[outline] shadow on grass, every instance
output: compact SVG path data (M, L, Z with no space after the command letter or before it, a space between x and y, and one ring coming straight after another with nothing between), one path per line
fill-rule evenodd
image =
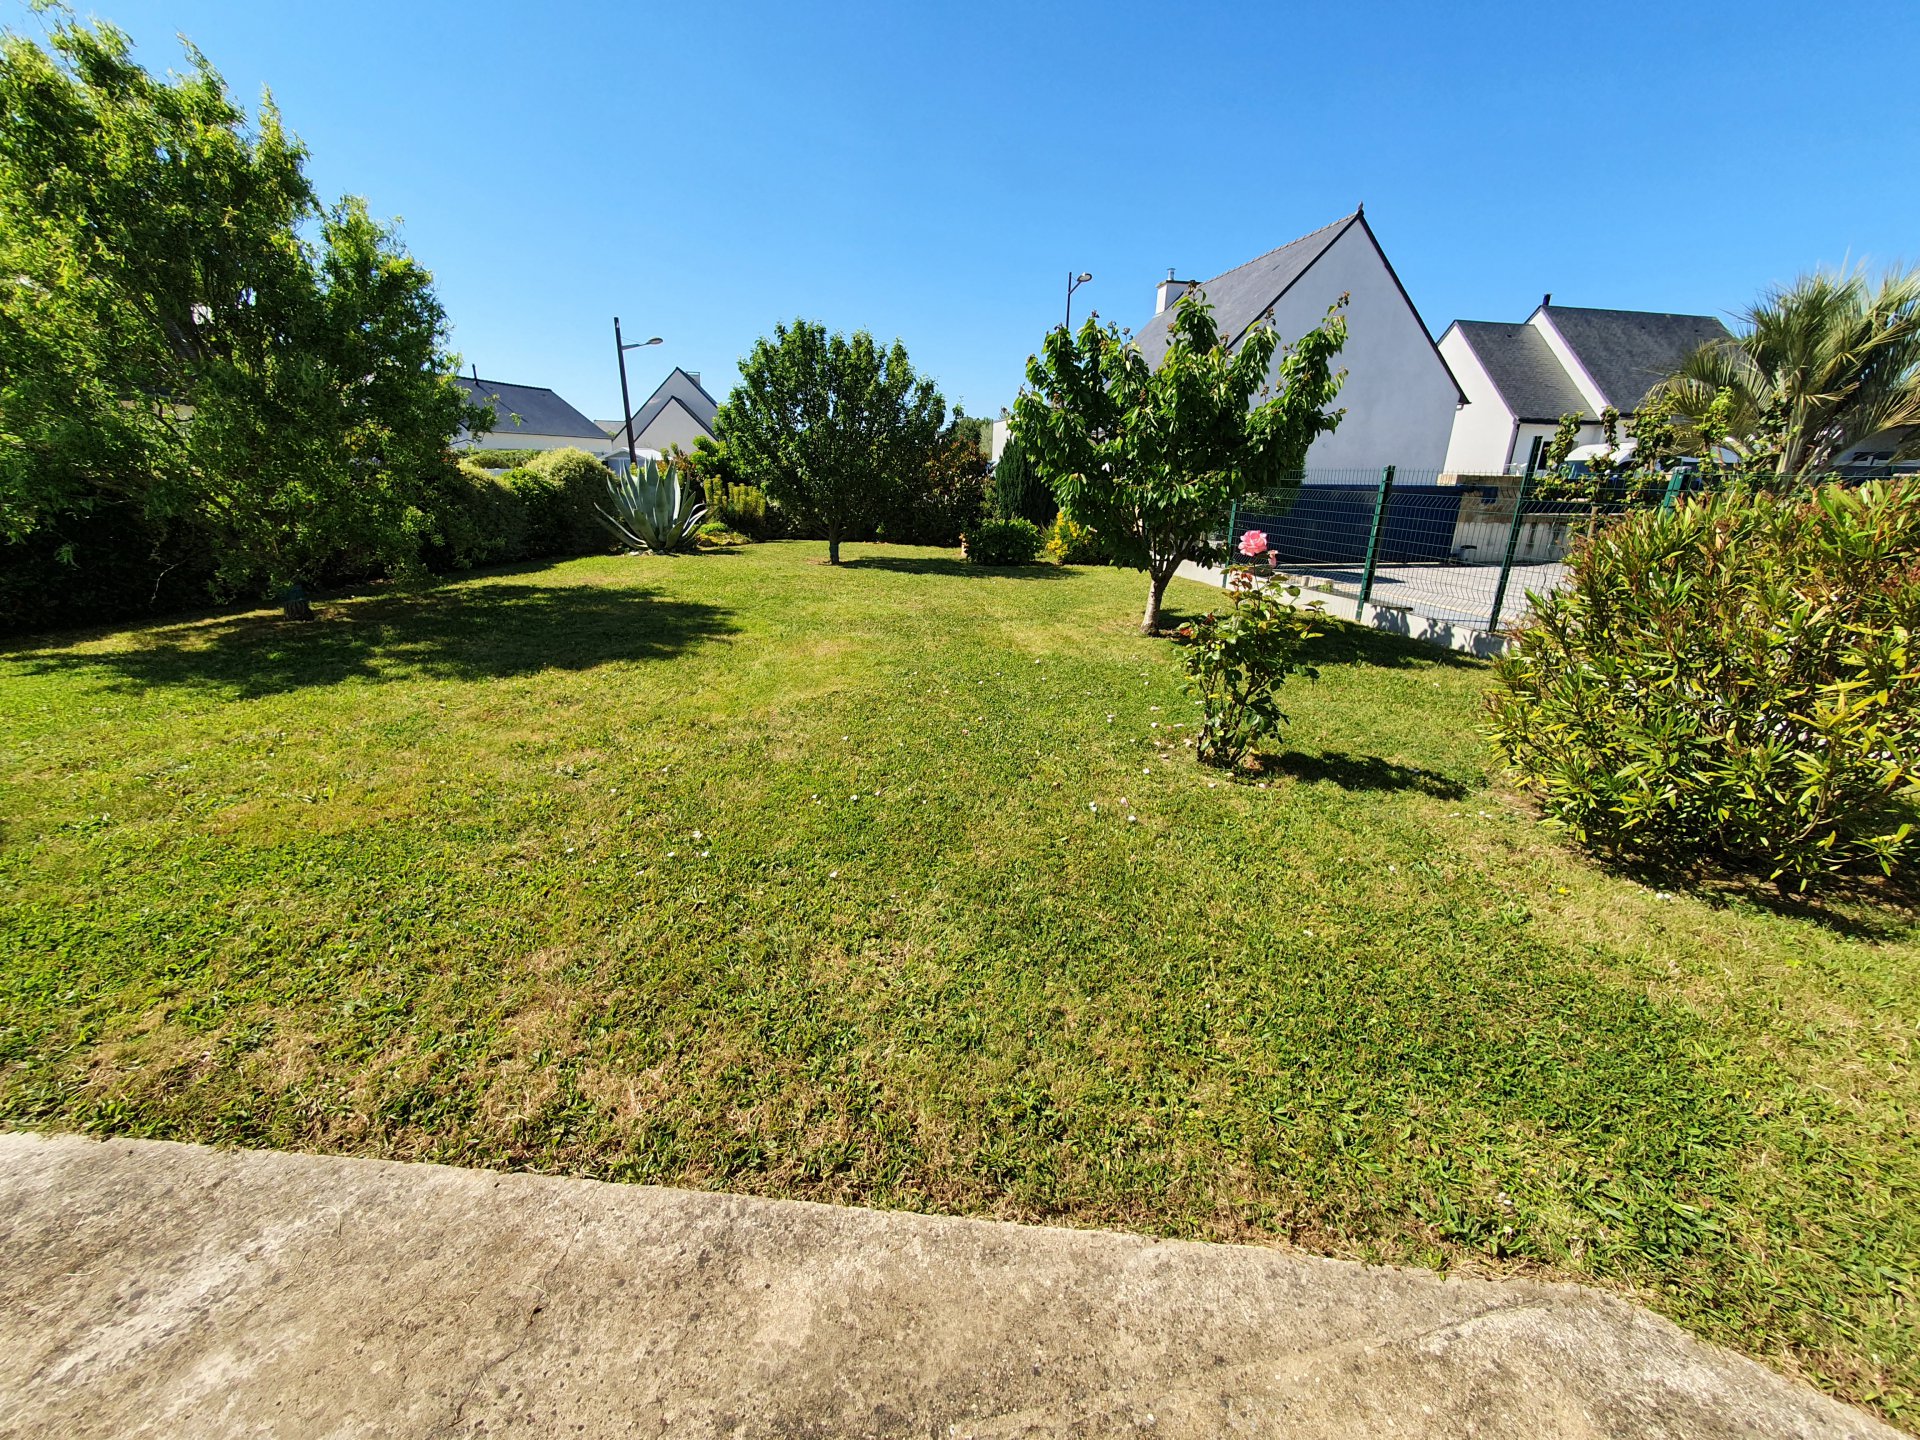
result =
M1920 874L1909 872L1887 877L1876 872L1835 874L1804 893L1785 888L1729 863L1704 862L1690 868L1661 865L1588 849L1584 855L1605 872L1653 891L1687 895L1717 910L1748 908L1817 925L1850 939L1872 942L1899 941L1920 930Z
M1359 756L1331 750L1314 756L1292 751L1276 755L1263 755L1258 759L1263 774L1284 775L1304 783L1330 783L1351 792L1397 792L1414 791L1442 799L1461 800L1469 793L1467 787L1454 779L1432 771L1391 762L1376 756Z
M1341 621L1321 620L1321 633L1301 651L1306 663L1319 667L1350 665L1406 669L1422 663L1459 668L1486 669L1489 662L1441 646Z
M211 690L234 698L253 698L358 679L381 680L421 677L469 680L510 677L552 670L584 670L608 663L665 659L736 629L722 607L670 598L642 587L558 586L511 582L460 586L324 605L315 621L293 622L259 612L132 631L127 648L103 652L56 646L7 652L7 658L34 673L91 673L128 688L164 687Z
M996 577L1022 579L1051 579L1072 578L1073 572L1067 567L1039 563L1023 566L985 566L956 558L938 557L916 558L870 555L857 557L844 562L843 568L861 570L881 570L900 573L975 579Z

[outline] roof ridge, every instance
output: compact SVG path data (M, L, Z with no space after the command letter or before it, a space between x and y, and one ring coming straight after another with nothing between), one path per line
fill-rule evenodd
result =
M1205 281L1193 282L1201 287L1254 265L1282 251L1290 248L1329 230L1348 225L1362 213L1357 210L1264 252Z
M461 375L456 372L454 378L470 384L479 385L511 386L513 388L527 390L538 390L557 395L553 388L549 387L468 375Z
M1718 316L1705 312L1649 311L1616 307L1582 306L1547 304L1537 308L1552 311L1572 311L1596 314L1609 314L1719 320Z

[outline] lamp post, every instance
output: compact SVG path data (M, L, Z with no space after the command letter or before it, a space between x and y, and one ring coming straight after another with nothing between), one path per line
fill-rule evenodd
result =
M614 324L623 406L623 415L629 460L629 471L638 462L632 426L632 415L625 364L625 353L629 350L663 344L662 337L653 337L643 342L623 343L619 318L615 316Z
M1082 284L1090 281L1093 277L1090 273L1084 272L1074 275L1070 270L1067 287L1065 328L1071 333L1071 304L1074 291Z

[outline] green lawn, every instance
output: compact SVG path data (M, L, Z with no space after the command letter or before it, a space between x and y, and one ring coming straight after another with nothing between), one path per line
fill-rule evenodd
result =
M1132 633L1145 582L1102 569L984 574L930 551L858 546L842 570L815 564L823 546L785 543L688 558L595 558L335 604L306 628L261 613L18 645L0 661L0 1121L18 1125L447 1161L1234 1240L1281 1240L1333 1255L1575 1276L1632 1293L1679 1321L1912 1425L1920 1418L1920 1087L1914 1075L1920 935L1913 914L1866 901L1811 915L1732 892L1667 894L1564 851L1500 783L1478 729L1483 666L1338 627L1319 646L1323 680L1293 695L1292 747L1260 781L1229 782L1194 765L1173 649ZM1177 581L1169 601L1191 611L1208 592Z

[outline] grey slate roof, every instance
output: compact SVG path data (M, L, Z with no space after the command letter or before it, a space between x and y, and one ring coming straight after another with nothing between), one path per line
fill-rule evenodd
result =
M1266 312L1361 215L1355 212L1196 286L1213 308L1216 325L1229 344L1237 343ZM1171 308L1153 317L1135 338L1135 343L1150 365L1157 365L1165 353L1173 312Z
M550 389L457 375L453 379L475 403L491 403L496 411L492 434L507 435L517 432L528 434L586 438L603 443L606 437L600 427Z
M676 400L710 433L718 404L699 382L683 369L676 367L632 415L632 427L634 435L639 436L669 404Z
M1685 357L1708 341L1730 338L1728 328L1714 316L1597 309L1546 305L1545 314L1610 404L1624 414L1636 411L1651 387L1671 374Z
M1517 420L1554 423L1564 414L1588 414L1588 405L1538 329L1534 325L1462 320L1454 323L1488 375L1500 397Z

